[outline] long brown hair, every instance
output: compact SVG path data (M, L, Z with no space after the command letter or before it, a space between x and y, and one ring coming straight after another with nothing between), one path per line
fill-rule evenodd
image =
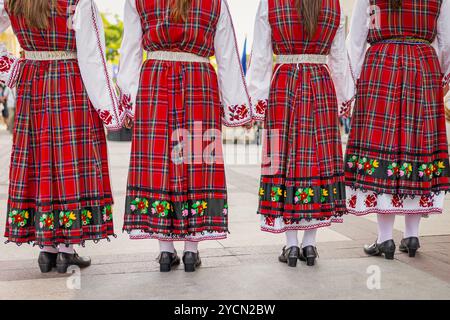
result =
M11 13L16 16L22 16L29 27L32 27L40 29L45 29L49 27L49 17L50 17L52 8L57 8L57 0L6 0L8 1L7 5Z
M390 0L391 7L396 8L394 9L398 9L401 8L402 4L402 0Z
M192 0L172 0L171 9L172 18L176 21L181 21L185 22L187 20L190 8L191 8L191 4Z
M296 5L299 13L303 20L307 36L310 40L314 36L318 27L318 22L320 13L322 6L322 0L296 0Z

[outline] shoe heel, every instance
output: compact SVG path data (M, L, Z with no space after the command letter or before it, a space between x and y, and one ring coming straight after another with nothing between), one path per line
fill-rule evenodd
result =
M388 253L384 253L386 261L387 260L393 260L394 258L394 252L386 252Z
M307 256L306 261L307 266L314 266L315 264L315 257L308 257Z
M165 272L163 273L170 272L171 270L171 265L169 264L160 264L160 272Z
M184 266L185 272L189 272L189 273L197 271L196 270L195 264L185 264Z
M48 264L39 264L39 266L41 273L48 273L52 270L52 266Z
M296 267L297 265L298 258L297 257L293 258L295 257L292 257L288 258L288 266L291 267Z
M68 265L57 265L56 268L58 273L63 274L67 273L68 267Z
M417 249L409 249L408 251L409 257L414 258L416 255Z

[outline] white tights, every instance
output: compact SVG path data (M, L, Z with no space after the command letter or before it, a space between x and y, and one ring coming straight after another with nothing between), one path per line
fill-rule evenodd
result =
M377 214L378 226L378 236L377 243L381 243L393 239L393 230L395 219L395 215L381 214ZM419 228L422 215L414 215L410 214L405 216L405 231L404 236L405 238L412 237L419 237Z
M316 246L316 241L317 229L311 229L313 230L308 230L304 231L304 233L302 241L302 247L312 246ZM298 231L296 230L289 230L287 231L286 232L286 238L287 242L286 247L289 248L295 246L299 247L298 235Z
M61 252L71 254L75 253L74 252L74 250L73 245L69 245L67 248L67 246L62 244L63 245L60 245L56 248L52 246L44 246L41 250L42 252L55 253Z
M160 252L167 252L174 253L175 251L174 242L172 241L159 241L160 248ZM185 243L184 252L192 252L197 253L198 251L198 242L184 241L184 245Z

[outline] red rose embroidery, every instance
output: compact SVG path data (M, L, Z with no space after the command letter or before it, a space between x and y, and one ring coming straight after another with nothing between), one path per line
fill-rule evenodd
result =
M5 72L3 73L9 72L14 61L14 60L6 56L4 56L0 58L0 72Z
M237 121L245 119L248 115L248 109L246 105L236 105L234 106L229 106L228 108L230 112L230 120L233 121Z
M397 195L393 195L391 202L393 206L394 207L399 208L403 208L403 198L401 196Z
M422 195L420 200L419 203L420 206L424 208L429 208L434 206L434 196L430 195L431 196L426 195Z
M121 104L120 102L121 107L126 109L127 110L132 110L132 106L131 97L129 94L123 94L121 98Z
M265 221L266 225L271 226L269 227L274 227L275 223L275 218L271 217L266 217Z
M371 208L376 207L377 205L377 195L373 194L367 196L365 202L366 207Z
M264 115L266 111L268 103L267 100L259 100L255 107L257 113L261 115Z
M99 115L102 121L107 125L111 124L112 122L112 116L108 110L98 110Z
M350 208L354 208L352 209L356 208L357 200L357 196L356 194L354 195L349 199L348 203Z

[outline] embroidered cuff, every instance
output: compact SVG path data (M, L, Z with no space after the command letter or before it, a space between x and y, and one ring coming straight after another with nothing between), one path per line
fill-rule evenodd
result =
M222 106L221 113L223 124L228 127L236 127L244 125L252 121L251 108L246 104L242 104L240 105L234 105Z
M253 104L252 102L252 119L262 121L266 120L265 119L266 113L268 105L268 99L259 99L256 104Z
M96 110L99 115L100 118L103 122L105 126L108 130L118 130L122 127L120 122L114 116L112 111L112 106L105 106L107 107L103 107Z
M351 115L352 103L355 101L356 97L356 95L349 100L342 103L341 104L339 107L338 113L339 117L344 118L349 118Z
M443 87L445 87L450 84L450 73L444 77L443 80Z
M17 59L12 54L7 53L0 57L0 81L10 88L15 87L18 77L19 73L19 68L23 59Z
M127 116L132 119L134 120L134 116L133 103L130 94L127 94L123 93L121 89L119 88L120 95L119 110L121 110L122 113L123 111L124 117L123 116L124 120L126 115Z

